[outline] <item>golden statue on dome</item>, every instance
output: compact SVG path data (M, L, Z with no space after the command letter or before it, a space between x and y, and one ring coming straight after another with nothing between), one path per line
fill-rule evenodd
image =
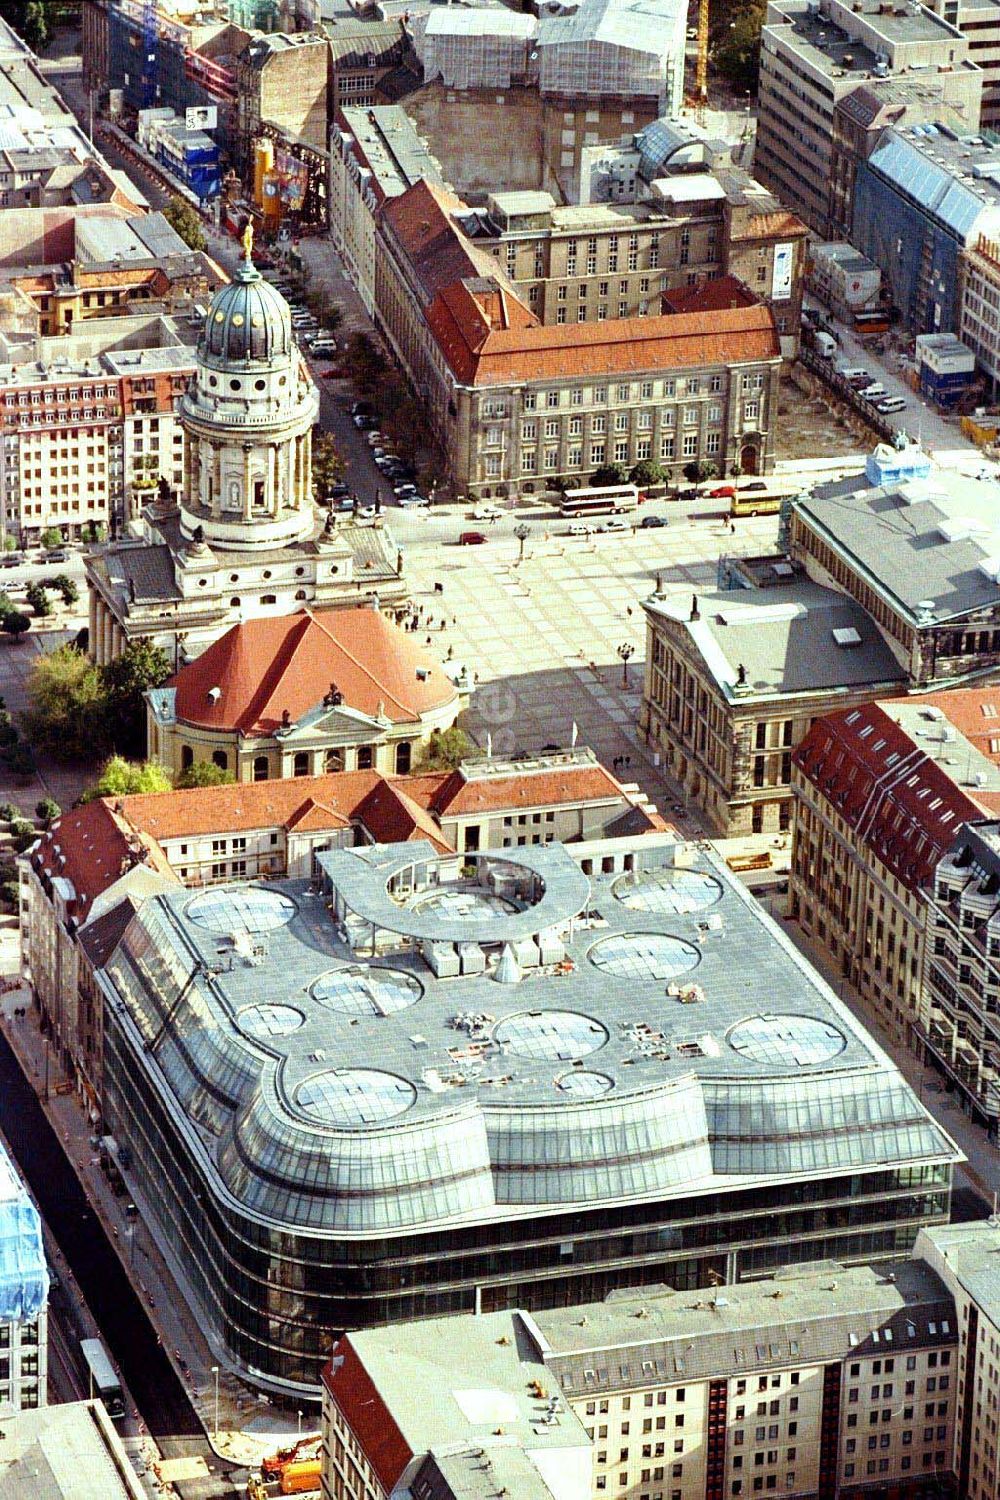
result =
M251 264L252 258L253 239L254 233L252 220L248 219L242 235L242 241L246 262Z

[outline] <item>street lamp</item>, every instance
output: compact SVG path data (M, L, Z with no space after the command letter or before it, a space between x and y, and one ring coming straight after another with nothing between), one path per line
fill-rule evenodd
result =
M219 1435L219 1377L220 1371L219 1366L215 1365L211 1367L211 1372L214 1378L214 1439L217 1444Z
M513 533L519 544L518 564L523 560L525 543L531 533L531 529L525 522L519 522L514 528Z
M297 1436L301 1440L302 1430L302 1426L303 1412L300 1408L297 1412L298 1428Z
M623 671L622 684L623 690L627 690L628 686L628 663L635 650L634 645L628 642L623 642L617 649L617 655L621 659L623 666Z

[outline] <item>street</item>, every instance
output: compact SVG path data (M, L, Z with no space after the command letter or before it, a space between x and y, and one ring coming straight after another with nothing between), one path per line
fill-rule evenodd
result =
M0 1032L0 1127L36 1199L46 1223L74 1277L151 1434L166 1457L200 1456L217 1468L224 1467L212 1451L190 1399L159 1341L145 1309L91 1206L4 1033ZM221 1500L236 1493L230 1481L217 1474L179 1489L185 1500Z

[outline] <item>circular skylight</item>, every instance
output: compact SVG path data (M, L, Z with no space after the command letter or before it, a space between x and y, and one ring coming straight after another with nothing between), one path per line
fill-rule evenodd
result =
M443 887L414 901L411 908L423 914L431 913L448 919L477 920L508 915L519 910L515 904L483 889L464 889Z
M345 967L323 975L310 987L313 997L335 1012L353 1017L389 1015L413 1005L423 993L420 983L412 976L387 967Z
M715 904L721 899L723 892L722 884L714 877L699 871L682 869L649 869L626 874L614 884L613 895L631 910L677 914L685 914L702 910Z
M613 936L601 940L590 949L589 958L595 966L615 976L645 982L651 980L667 980L695 968L700 961L701 954L697 946L683 939L667 934L645 933L633 933Z
M240 1028L249 1036L263 1040L292 1033L304 1024L304 1014L296 1008L287 1005L266 1003L247 1007L240 1012L237 1018Z
M547 1011L516 1014L499 1023L493 1030L493 1040L519 1056L539 1059L570 1060L583 1057L603 1047L608 1039L608 1032L600 1022L579 1013L564 1011Z
M606 1074L590 1070L578 1069L562 1075L557 1081L557 1088L577 1098L596 1098L608 1092L614 1087L613 1079Z
M366 1069L345 1069L320 1072L302 1084L295 1095L295 1102L302 1111L317 1123L351 1129L376 1124L393 1118L409 1109L416 1099L416 1089L402 1078L385 1072Z
M221 935L247 933L254 935L276 929L288 923L296 914L296 906L290 897L276 891L254 886L227 888L213 888L195 897L187 906L187 915L195 924L211 932Z
M839 1055L847 1045L845 1035L833 1024L810 1017L791 1015L763 1015L746 1019L733 1027L728 1036L729 1044L742 1056L754 1062L768 1066L804 1067L823 1063Z

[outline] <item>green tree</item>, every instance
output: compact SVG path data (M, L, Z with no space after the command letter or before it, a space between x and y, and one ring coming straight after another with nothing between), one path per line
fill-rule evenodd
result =
M15 611L4 615L0 621L0 629L12 637L16 637L30 630L31 620L27 615Z
M204 251L207 247L207 241L199 214L194 207L175 194L168 201L163 210L164 217L179 236L193 251Z
M327 498L330 488L340 477L344 470L344 463L332 434L317 427L313 429L312 454L312 466L314 490L317 498L321 500Z
M45 588L37 582L31 582L27 587L25 593L27 602L31 607L36 618L43 618L51 615L52 611L51 601Z
M33 51L39 52L48 39L49 31L46 5L40 0L29 0L24 7L24 14L20 29L24 40Z
M88 760L106 751L108 747L104 697L99 670L87 657L70 646L63 646L38 658L32 665L27 680L28 707L23 716L24 726L32 743L66 759L80 758Z
M417 769L421 771L436 771L456 768L463 759L475 753L475 748L464 731L456 725L448 729L432 731L427 744L419 760Z
M696 460L685 465L682 472L687 480L693 485L716 477L718 470L714 463Z
M37 803L35 809L36 817L40 819L47 829L61 814L61 807L51 796L46 796Z
M131 762L119 755L114 755L105 762L97 781L81 795L80 803L86 803L102 797L114 797L142 793L158 793L172 790L172 784L169 776L162 766L154 762Z
M18 550L16 539L12 535L8 534L3 538L3 549L5 553L10 553Z
M210 761L197 761L177 775L174 785L178 789L186 789L211 786L234 784L236 780L234 773L221 767Z
M625 482L628 473L623 463L610 463L599 467L592 475L591 484L595 486L603 486L616 485Z
M760 36L766 5L750 0L720 12L718 25L715 29L711 57L716 71L728 81L733 90L741 94L756 94L758 82L760 43Z
M665 476L661 465L653 460L642 460L634 465L629 476L631 482L641 488L655 486L663 482Z
M71 605L77 602L79 598L79 589L75 582L64 572L55 576L51 581L51 586L61 594L64 604Z
M41 546L47 550L49 550L60 547L63 543L64 539L60 530L55 527L50 527L41 532L40 542Z
M171 663L165 651L147 640L131 641L119 656L100 669L100 684L102 692L108 733L113 746L124 755L141 756L146 749L146 707L144 695L148 689L162 685L171 674Z

